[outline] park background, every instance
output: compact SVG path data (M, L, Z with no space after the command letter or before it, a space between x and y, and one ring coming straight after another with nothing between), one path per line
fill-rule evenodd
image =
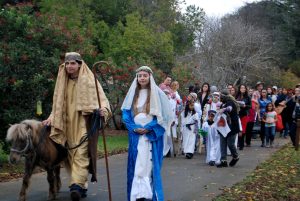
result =
M8 146L5 141L5 137L9 124L32 118L42 120L47 118L51 111L53 91L57 73L58 67L63 61L65 52L74 51L79 52L90 68L96 62L102 60L108 61L109 65L101 68L100 79L111 105L113 113L109 126L114 129L122 129L120 118L120 106L134 75L134 70L141 65L147 65L153 68L157 83L161 82L165 74L169 74L180 83L180 92L185 95L185 88L191 84L208 82L221 88L227 84L243 80L247 85L252 86L258 81L263 81L267 85L275 85L292 89L299 80L300 74L300 2L296 0L271 0L248 3L234 12L221 17L213 17L206 15L203 9L194 5L186 5L180 0L125 0L121 1L107 0L85 0L81 1L71 0L63 1L55 0L9 1L2 0L0 14L0 143L1 161L6 161L5 154L8 150ZM42 113L38 115L36 108L40 100L42 104Z

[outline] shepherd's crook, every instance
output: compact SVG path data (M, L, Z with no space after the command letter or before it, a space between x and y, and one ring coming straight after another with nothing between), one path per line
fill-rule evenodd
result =
M102 126L101 130L103 138L104 150L105 160L106 166L107 180L109 196L109 201L112 201L111 191L110 182L109 170L108 161L107 151L106 144L106 140L104 130L104 126ZM108 65L106 66L110 65L106 62L104 61L98 61L100 62L96 62L93 66L93 70L95 82L96 88L97 96L99 107L100 108L101 108L101 104L100 100L98 87L97 80L97 67L99 67L103 64ZM102 115L101 117L104 123L104 121Z

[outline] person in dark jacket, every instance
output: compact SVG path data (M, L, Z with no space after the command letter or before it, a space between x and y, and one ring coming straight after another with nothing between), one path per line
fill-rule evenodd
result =
M244 141L246 133L246 129L248 121L248 112L251 107L251 100L249 96L248 95L248 91L246 86L242 84L238 87L238 91L236 97L237 102L239 103L240 109L239 113L239 117L241 121L242 127L242 132L240 136L239 134L238 140L239 150L243 150L244 146Z
M235 144L236 135L240 132L239 122L238 111L239 113L239 108L238 104L234 98L230 95L229 94L227 89L223 90L222 89L221 95L221 99L220 99L222 103L219 113L223 113L226 114L227 118L227 123L230 129L230 131L225 138L220 132L220 137L221 159L221 163L216 166L219 167L228 167L227 160L227 145L229 149L233 158L232 159L229 164L229 166L233 166L238 162L239 158Z
M290 131L290 127L292 123L292 116L295 105L295 102L293 98L293 91L294 90L290 89L288 91L287 89L287 94L285 99L284 101L286 106L283 110L281 114L284 127L284 138L288 138L287 137Z
M203 112L204 108L204 107L207 103L209 99L208 96L209 98L210 92L210 87L209 83L203 83L202 88L201 86L201 91L198 96L199 97L199 101L201 105L201 109Z
M295 94L293 98L293 100L295 103L294 109L292 115L292 121L290 127L290 136L293 146L296 146L296 136L297 126L297 122L300 118L300 88L298 87L296 87L295 90Z

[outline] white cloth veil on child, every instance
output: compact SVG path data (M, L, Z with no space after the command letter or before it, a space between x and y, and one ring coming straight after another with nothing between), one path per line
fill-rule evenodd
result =
M150 75L150 85L151 89L150 100L150 110L149 114L157 117L157 121L159 125L163 127L167 133L170 132L170 128L171 124L174 120L174 116L171 109L169 100L165 94L156 84L152 74L153 73L151 69L147 66L142 66L136 70L136 73L143 71L148 72ZM137 77L138 76L136 76L131 85L122 105L121 110L125 110L123 109L129 110L132 108L133 102L134 97L138 82Z

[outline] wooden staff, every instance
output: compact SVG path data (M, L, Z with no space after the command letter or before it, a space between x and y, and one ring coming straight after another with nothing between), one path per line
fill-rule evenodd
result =
M106 144L106 140L104 130L104 124L103 125L101 129L101 132L103 137L104 151L106 167L107 179L108 188L109 196L109 201L112 201L112 199L110 183L109 169L108 162L108 157ZM98 87L97 80L97 67L99 67L103 64L104 64L108 66L110 65L107 62L103 61L98 61L100 62L96 62L93 66L93 72L95 80L96 89L98 102L99 106L99 108L101 108L101 104L100 100ZM104 123L104 120L104 119L101 115L102 122Z

